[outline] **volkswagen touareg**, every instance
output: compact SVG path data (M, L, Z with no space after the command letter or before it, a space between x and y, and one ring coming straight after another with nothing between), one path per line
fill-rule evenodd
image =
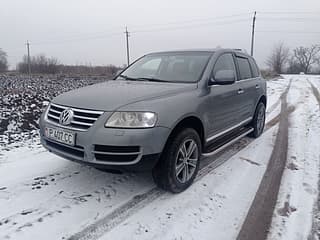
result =
M41 139L43 146L51 152L70 160L93 166L100 169L114 169L124 171L140 171L151 170L154 180L159 187L174 192L181 192L191 185L197 174L201 158L211 156L240 138L249 135L257 137L264 131L266 100L266 82L261 76L255 60L250 56L239 50L227 49L210 49L208 50L188 50L151 53L141 57L121 72L112 80L67 92L53 99L41 117L40 124Z

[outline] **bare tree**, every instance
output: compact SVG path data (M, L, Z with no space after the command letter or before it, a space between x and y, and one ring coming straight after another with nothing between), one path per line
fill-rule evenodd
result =
M2 72L7 71L8 67L7 56L6 52L4 52L0 47L0 72Z
M274 46L274 47L271 54L267 59L266 63L271 70L279 74L284 72L284 68L289 59L289 48L284 45L284 43L279 43Z
M297 61L294 56L291 56L288 62L287 74L288 73L293 74L297 74L301 72L304 72L304 68L302 67L301 66Z
M96 66L76 65L60 65L59 68L59 73L64 74L71 74L90 75L94 75L105 76L109 78L111 78L115 76L116 74L121 68L118 67L113 65L101 66Z
M54 74L58 72L59 68L59 63L57 59L53 57L49 58L44 55L36 55L38 56L33 56L30 61L31 61L31 67L32 73L41 73ZM22 61L17 66L17 70L18 68L19 72L26 73L28 72L28 59L26 55L24 55Z
M296 66L297 64L301 70L305 73L307 73L311 70L311 66L314 64L319 63L320 59L320 45L312 45L310 48L306 47L299 47L295 49L294 48L293 55Z

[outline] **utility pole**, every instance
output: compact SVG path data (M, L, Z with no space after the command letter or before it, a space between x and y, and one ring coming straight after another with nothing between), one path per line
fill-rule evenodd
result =
M30 44L28 40L26 44L27 46L27 54L28 68L28 73L30 77L31 74L31 70L30 55Z
M126 43L127 57L127 64L129 67L130 63L130 59L129 48L129 40L130 34L129 36L130 32L129 34L128 30L126 26L126 31L124 32L126 36Z
M254 44L254 40L255 28L256 14L256 10L254 13L252 25L252 29L251 44L251 56L253 56Z

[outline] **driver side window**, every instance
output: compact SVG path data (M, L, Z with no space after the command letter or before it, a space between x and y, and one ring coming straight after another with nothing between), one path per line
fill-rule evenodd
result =
M214 66L214 67L212 75L213 79L214 77L218 71L223 70L232 70L235 74L236 76L236 70L234 62L233 55L231 53L228 53L221 55L216 62Z

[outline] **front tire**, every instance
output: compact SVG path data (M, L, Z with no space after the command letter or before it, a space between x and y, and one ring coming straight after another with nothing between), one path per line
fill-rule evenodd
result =
M186 128L180 132L169 139L167 143L160 159L158 163L153 170L153 178L158 187L171 192L176 193L182 192L190 186L194 180L197 174L199 167L201 152L201 142L198 134L195 130L190 128Z
M249 136L254 138L258 138L263 132L265 124L265 115L266 109L264 103L260 102L257 107L255 113L254 117L250 125L252 126L254 130Z

